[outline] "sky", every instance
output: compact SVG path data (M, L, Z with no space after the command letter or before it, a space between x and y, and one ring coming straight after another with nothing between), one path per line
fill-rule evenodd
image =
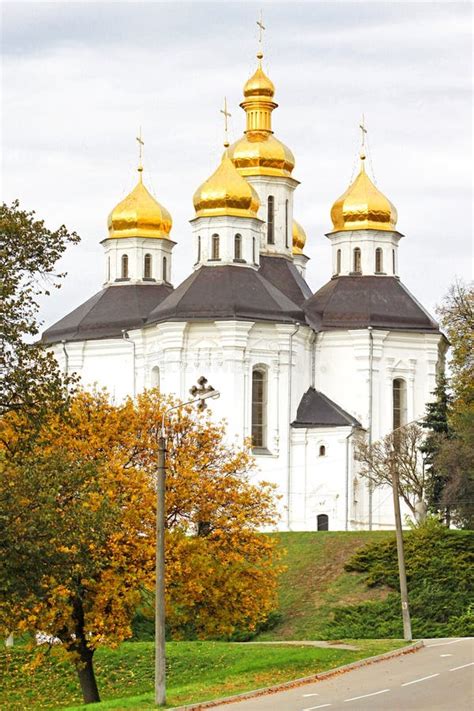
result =
M455 278L472 277L472 4L467 2L166 2L2 2L2 148L1 195L6 203L18 198L23 209L34 209L52 230L63 224L81 236L81 245L69 248L57 269L68 273L62 287L42 302L41 317L46 328L101 289L104 273L102 240L107 236L107 215L135 185L138 153L136 139L140 126L144 140L144 183L173 216L173 282L176 287L192 270L194 248L189 221L194 215L192 197L197 187L216 169L222 152L224 95L230 109L230 139L239 139L246 125L240 104L243 85L256 68L257 21L262 7L264 22L264 68L276 86L277 109L273 114L274 134L291 148L297 160L293 176L301 181L294 198L294 216L307 232L308 281L314 292L331 277L330 207L356 174L361 114L365 115L370 152L369 173L398 210L398 228L405 236L398 249L401 280L431 313Z

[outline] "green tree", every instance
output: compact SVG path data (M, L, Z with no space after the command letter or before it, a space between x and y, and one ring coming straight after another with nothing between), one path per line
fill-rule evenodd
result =
M75 244L80 240L76 233L68 231L64 225L54 231L48 230L43 221L35 219L35 213L21 210L17 200L10 205L3 203L0 208L0 282L0 414L13 410L28 410L32 416L42 413L55 401L63 401L65 381L59 370L54 356L39 344L25 342L36 337L39 331L38 311L40 296L48 294L51 288L59 288L63 274L55 273L55 265L69 244Z
M441 506L448 509L453 520L459 527L474 528L474 286L457 281L449 290L438 311L441 318L441 324L447 333L451 346L450 368L451 374L450 383L452 398L448 405L448 432L437 434L437 450L433 455L433 465L444 482L440 499Z
M447 391L447 381L444 373L439 373L435 390L433 391L434 399L426 405L426 413L422 426L429 431L420 448L425 457L425 466L427 474L426 497L428 508L431 512L436 513L442 509L442 501L443 491L446 479L443 473L436 468L436 457L439 452L444 440L451 437L451 431L448 420L450 397ZM445 512L446 522L449 526L449 506Z

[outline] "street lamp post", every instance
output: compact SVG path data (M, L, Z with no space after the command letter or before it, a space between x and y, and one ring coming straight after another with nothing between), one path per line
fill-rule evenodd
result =
M203 376L198 379L198 386L193 386L190 390L193 399L170 408L163 412L160 432L158 440L158 460L156 490L156 553L155 572L156 578L155 601L155 703L159 706L166 704L166 666L165 643L165 499L166 477L166 445L165 420L168 414L172 411L197 402L199 410L204 410L207 406L205 400L219 397L220 393L207 383L207 379Z
M399 493L399 477L398 468L395 459L395 438L393 438L390 459L390 471L392 483L397 550L400 589L403 625L404 637L405 641L411 641L412 637L411 622L408 597L404 549L403 534L401 520ZM414 420L393 430L391 433L392 437L396 432L420 421Z

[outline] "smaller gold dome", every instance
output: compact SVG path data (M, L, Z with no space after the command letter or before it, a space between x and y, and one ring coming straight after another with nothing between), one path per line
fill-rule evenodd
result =
M130 194L115 207L109 215L108 220L109 238L118 238L139 237L168 239L172 224L172 219L170 214L149 192L143 184L140 172L140 180Z
M293 255L303 254L303 249L304 249L307 237L305 232L301 225L295 220L293 220L292 231L292 241L293 247L292 251Z
M257 193L254 189L239 173L230 159L226 149L223 156L221 163L217 169L196 191L193 197L193 202L197 217L205 217L225 215L256 218L260 203Z
M373 229L385 231L392 231L396 229L397 217L397 212L394 206L374 185L366 173L364 164L365 156L361 154L361 168L359 174L343 195L336 200L331 209L331 217L335 231L348 231L352 230Z
M257 69L250 79L245 83L243 92L245 98L256 97L256 96L273 98L275 91L274 83L264 73L260 63Z
M265 175L290 176L295 164L295 159L291 150L275 137L272 133L248 131L242 138L229 147L229 156L241 175Z

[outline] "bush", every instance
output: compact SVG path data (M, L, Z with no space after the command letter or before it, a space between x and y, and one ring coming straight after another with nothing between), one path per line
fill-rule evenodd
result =
M430 518L404 536L407 579L413 636L417 637L468 636L474 634L474 607L472 603L472 566L474 558L474 533L469 531L455 531L447 529L434 519ZM357 605L335 607L333 619L327 626L326 633L327 638L345 637L349 638L402 637L402 627L396 542L390 541L385 543L373 543L357 551L345 566L346 570L367 574L366 582L369 587L386 585L393 590L384 601L368 602Z

